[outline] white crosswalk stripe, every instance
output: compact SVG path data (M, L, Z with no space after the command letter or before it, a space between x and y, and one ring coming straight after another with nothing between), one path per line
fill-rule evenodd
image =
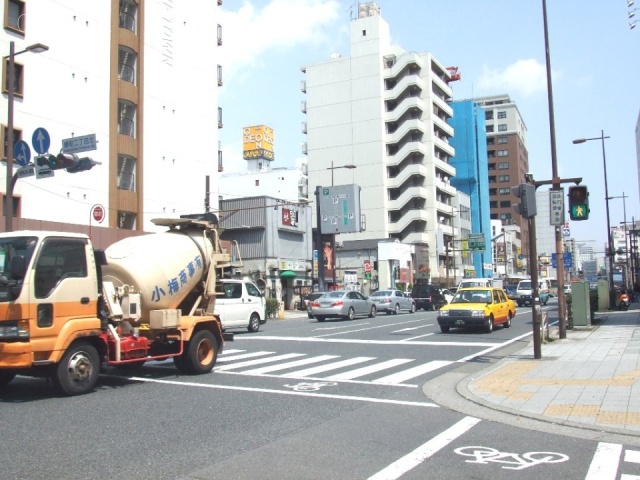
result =
M377 357L356 357L332 361L341 357L337 355L324 355L308 356L302 353L277 354L269 351L248 352L236 349L226 351L219 356L218 363L214 370L222 373L226 372L244 375L267 375L275 373L277 377L288 378L319 378L335 381L354 381L360 383L412 386L403 382L406 382L453 363L452 361L432 361L396 371L398 367L415 362L415 359L399 358L381 361L356 368L348 369L350 367L377 360ZM376 374L386 370L388 374L378 378L370 379ZM290 371L292 369L313 364L317 365L306 368ZM331 372L341 369L346 370L331 374ZM367 380L358 381L366 376ZM277 373L289 370L285 373Z

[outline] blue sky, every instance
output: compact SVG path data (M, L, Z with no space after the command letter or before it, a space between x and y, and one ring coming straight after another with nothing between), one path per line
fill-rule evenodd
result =
M606 239L606 212L602 144L600 140L574 145L572 139L606 136L605 144L609 197L625 196L627 222L640 217L635 137L635 128L640 108L639 69L640 21L636 29L629 29L628 11L636 8L640 19L640 2L629 8L626 0L547 0L558 172L561 178L582 177L590 192L591 215L589 221L571 222L571 235L578 240L596 240L602 245ZM304 95L300 90L301 66L326 60L333 51L349 56L349 21L355 2L347 0L267 0L243 1L225 0L220 10L224 44L220 49L224 84L220 89L220 105L223 109L224 128L220 130L225 172L246 171L241 149L242 127L265 124L275 130L275 167L292 167L302 156L300 146L306 139L300 128L305 116L299 111ZM548 99L547 95L542 0L378 0L382 16L389 25L392 41L407 51L429 51L444 65L458 67L463 79L452 84L455 100L506 93L516 102L527 127L530 169L537 180L551 179L552 175ZM623 199L609 200L611 226L623 221ZM231 195L238 192L226 192L221 184L220 192ZM549 221L540 217L537 222Z

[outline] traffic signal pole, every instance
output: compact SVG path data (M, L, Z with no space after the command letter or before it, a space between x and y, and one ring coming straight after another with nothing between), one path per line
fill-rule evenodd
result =
M561 227L556 225L555 230L556 258L556 274L558 282L562 281L562 285L558 284L557 294L558 302L558 309L559 339L566 339L566 323L568 313L564 291L564 262ZM582 177L561 179L555 175L552 180L535 181L531 178L529 182L533 184L537 190L538 186L547 185L552 185L552 190L560 190L560 185L567 183L575 183L576 185L582 182ZM530 238L530 244L535 250L535 220L534 223L534 236ZM530 261L535 261L536 266L535 270L537 278L537 256ZM533 277L533 269L532 271L532 279ZM537 286L537 279L535 285Z

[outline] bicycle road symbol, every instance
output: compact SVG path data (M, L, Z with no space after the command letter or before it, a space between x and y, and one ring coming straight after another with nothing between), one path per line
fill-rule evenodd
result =
M295 385L291 385L285 384L284 387L290 388L294 390L299 392L310 391L319 391L321 387L330 386L334 386L338 384L335 382L301 382Z
M491 462L505 464L501 468L506 469L519 470L545 463L559 463L567 461L569 458L567 455L555 452L528 452L521 455L515 453L501 452L495 448L480 446L468 446L455 449L455 453L465 456L476 457L472 460L465 460L465 462L470 463L487 464Z

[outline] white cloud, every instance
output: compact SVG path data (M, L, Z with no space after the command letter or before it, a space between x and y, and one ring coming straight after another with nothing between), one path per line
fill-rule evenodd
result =
M242 74L244 69L261 65L261 56L270 49L276 48L287 49L307 44L314 45L330 40L331 36L328 31L328 27L336 23L340 14L340 4L334 0L272 0L265 7L257 8L251 1L245 1L240 8L234 11L221 10L221 19L223 44L220 48L220 63L224 68L225 79Z
M491 69L485 65L482 74L479 79L478 85L483 92L488 90L494 93L501 93L506 92L515 97L521 96L526 98L542 92L546 92L546 65L539 63L534 59L528 59L526 60L519 60L503 69L504 70ZM554 81L558 77L557 72L553 72Z

